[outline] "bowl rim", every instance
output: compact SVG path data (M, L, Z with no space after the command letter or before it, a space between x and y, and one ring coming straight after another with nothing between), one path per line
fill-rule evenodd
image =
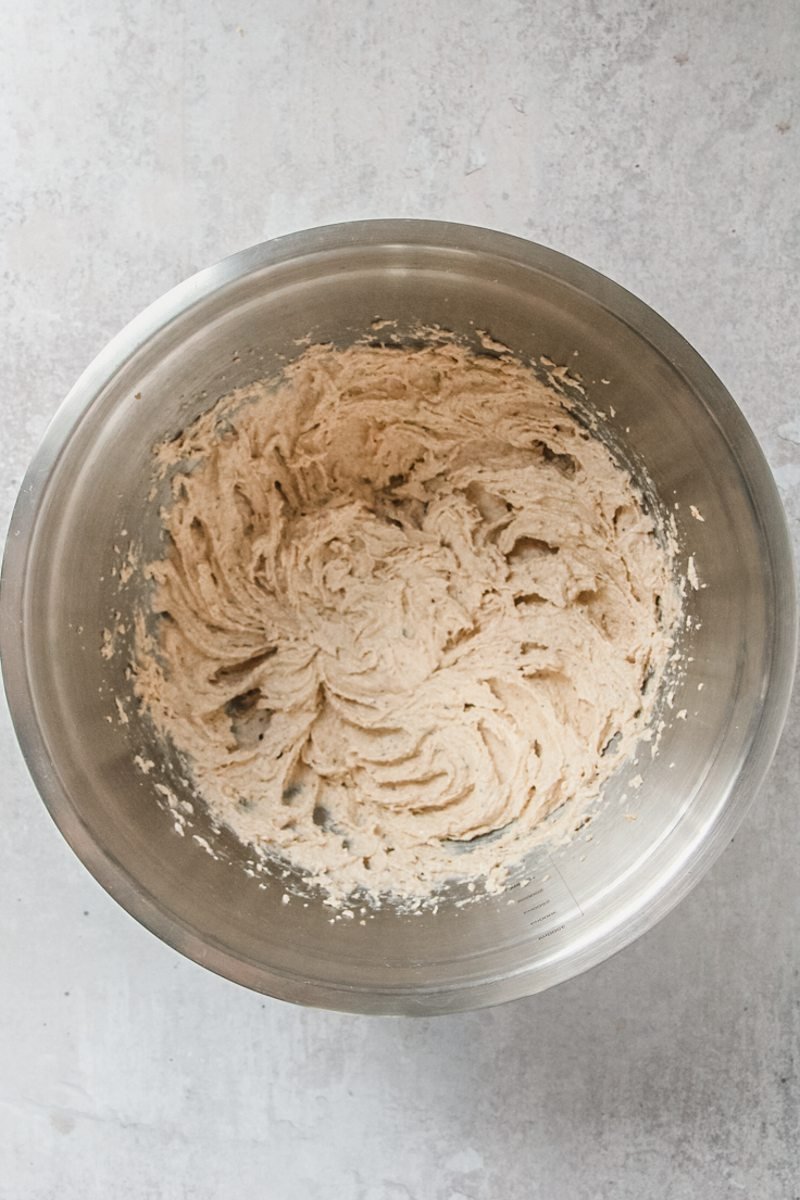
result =
M12 721L32 779L60 832L89 872L126 911L168 945L225 978L282 1000L347 1012L422 1015L470 1010L530 995L572 978L623 949L662 919L697 883L732 838L769 767L788 711L797 654L797 608L792 547L786 517L769 465L744 415L712 369L676 330L644 302L603 274L560 252L517 236L477 226L441 221L400 218L350 221L301 230L245 248L196 273L161 296L130 321L88 365L56 411L24 477L11 515L0 578L0 659ZM600 305L661 353L717 417L745 475L760 528L774 592L768 687L737 775L733 777L715 810L673 864L637 902L576 946L568 946L545 962L486 979L432 987L378 988L326 983L282 973L248 961L200 935L162 907L109 852L96 843L72 803L47 752L26 667L23 620L28 563L49 478L64 447L101 388L153 337L177 318L230 283L288 261L360 246L406 249L429 247L506 259L567 284Z

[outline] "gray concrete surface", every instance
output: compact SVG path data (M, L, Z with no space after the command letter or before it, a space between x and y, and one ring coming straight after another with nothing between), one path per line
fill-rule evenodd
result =
M496 226L556 246L608 273L655 306L695 344L729 385L764 444L798 535L800 516L800 220L800 104L797 99L800 11L793 0L550 2L246 0L2 0L0 180L3 432L0 453L3 528L27 460L62 395L104 341L151 299L196 268L253 241L312 224L376 214L445 217ZM798 793L800 761L796 706L766 787L728 852L687 901L654 931L613 961L543 997L478 1014L415 1023L303 1012L242 991L177 956L136 925L94 883L60 839L34 793L4 714L0 803L0 1199L5 1200L217 1200L245 1196L284 1200L694 1200L785 1200L800 1196Z

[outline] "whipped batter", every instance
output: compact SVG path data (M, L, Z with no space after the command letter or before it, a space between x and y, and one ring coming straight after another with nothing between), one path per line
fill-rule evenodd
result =
M157 645L139 628L136 692L158 728L182 752L209 811L249 846L288 861L337 900L361 888L375 895L426 896L450 876L483 877L491 889L547 830L547 817L562 808L579 816L632 748L648 718L669 648L674 599L669 560L624 471L569 411L562 396L510 357L478 356L452 343L416 349L309 347L276 383L261 383L227 396L158 454L174 470L171 502L163 514L168 551L149 567L158 622Z

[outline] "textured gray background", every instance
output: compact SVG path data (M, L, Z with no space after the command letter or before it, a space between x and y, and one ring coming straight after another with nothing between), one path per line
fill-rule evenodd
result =
M251 242L315 223L375 215L439 216L494 226L556 246L609 274L658 308L708 359L737 397L768 453L798 538L800 512L800 222L799 8L793 0L549 2L430 0L331 2L307 0L2 0L0 167L3 529L26 463L58 402L88 360L142 306L193 270ZM0 1197L4 1200L218 1200L248 1195L279 1200L617 1200L799 1197L798 713L797 705L767 784L731 848L687 901L655 930L616 959L547 995L488 1012L415 1023L303 1012L242 991L178 957L116 908L67 850L38 802L4 715L0 806Z

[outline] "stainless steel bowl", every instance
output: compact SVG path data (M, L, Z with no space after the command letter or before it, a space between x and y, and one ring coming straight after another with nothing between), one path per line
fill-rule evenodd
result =
M56 415L24 481L8 537L2 577L2 651L6 688L20 741L35 782L65 838L97 879L128 911L173 947L226 977L279 998L369 1013L436 1013L479 1007L540 991L608 957L654 924L695 884L732 836L771 759L784 718L794 669L796 613L790 546L782 508L767 465L743 416L713 372L675 331L636 298L589 268L541 246L486 230L436 222L376 221L315 229L253 247L197 274L148 308L114 339L82 376ZM124 531L155 553L159 520L147 496L152 443L175 432L224 392L275 369L305 335L346 344L376 316L438 324L464 334L482 328L523 355L573 363L589 386L590 403L613 407L630 461L644 463L662 502L674 508L685 554L693 553L705 587L688 595L693 625L685 651L692 658L670 710L688 718L668 721L659 755L640 759L641 787L620 804L627 773L614 780L590 830L559 851L540 850L527 863L527 882L510 893L415 916L386 910L366 922L337 921L321 903L283 903L280 883L262 887L242 870L243 850L229 837L216 838L216 860L191 835L213 839L201 812L194 829L179 837L154 785L163 767L176 789L189 790L144 721L116 722L113 696L130 694L124 654L101 658L100 636L112 610L127 612L138 599L135 586L120 591L112 567ZM147 777L132 764L137 752L159 764Z

